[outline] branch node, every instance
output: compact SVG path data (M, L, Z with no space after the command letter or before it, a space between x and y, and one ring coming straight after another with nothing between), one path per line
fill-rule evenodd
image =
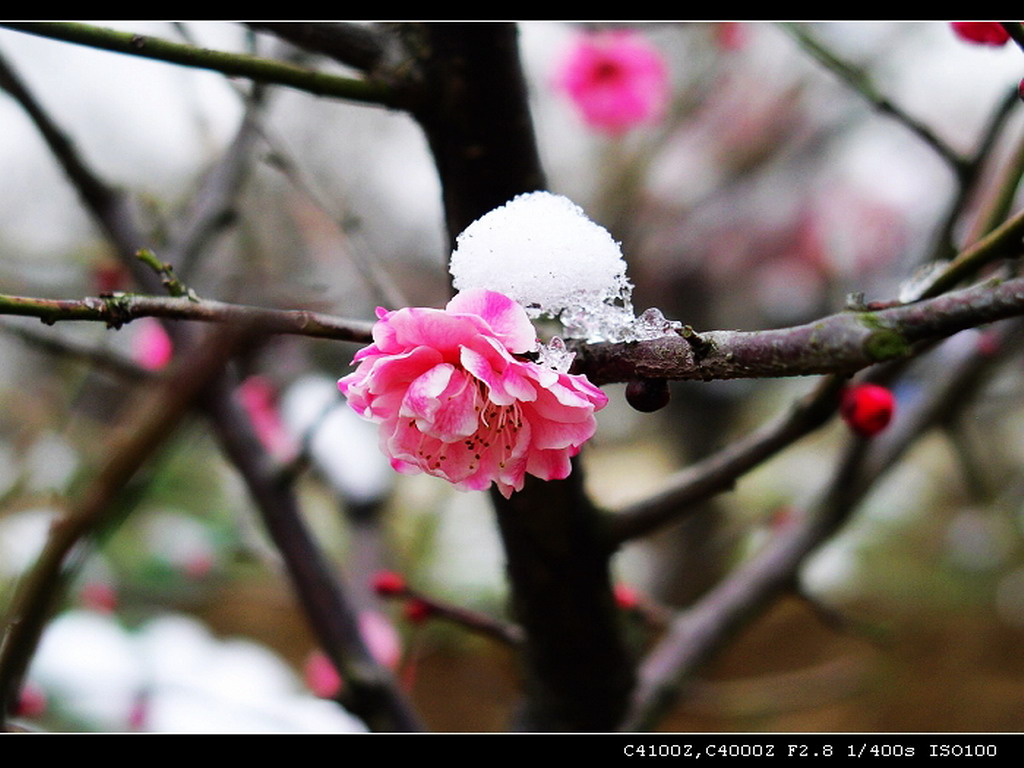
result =
M116 330L128 323L133 319L133 315L130 305L130 295L122 292L118 292L102 299L102 311L105 318L106 326Z
M684 325L678 332L680 335L690 346L694 356L694 362L699 362L705 357L713 351L715 347L713 342L705 338L698 333L689 325Z

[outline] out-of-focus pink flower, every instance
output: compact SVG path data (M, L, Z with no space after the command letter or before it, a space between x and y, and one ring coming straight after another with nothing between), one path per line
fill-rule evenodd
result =
M726 21L714 23L714 40L722 51L735 51L739 50L746 45L749 37L749 28L743 22Z
M101 613L112 613L117 609L119 600L117 591L110 583L101 581L90 581L82 586L79 596L83 606Z
M237 391L242 405L249 417L258 437L268 451L280 460L288 460L299 450L291 435L282 423L277 405L277 394L274 386L267 378L257 375L253 375L244 380L239 386Z
M307 658L303 668L305 683L312 693L321 698L333 698L341 691L342 681L340 676L331 660L321 650L315 650Z
M43 691L38 687L32 683L28 683L21 689L15 711L15 715L20 718L31 719L40 717L46 712L47 706L47 700Z
M663 115L669 97L668 70L660 53L640 34L625 29L605 32L584 34L577 39L557 74L556 85L567 92L589 125L611 134L620 134L637 125L657 119Z
M362 637L368 649L377 661L391 669L396 669L401 661L402 653L401 641L399 635L391 621L382 613L376 610L365 610L359 613L358 621Z
M390 312L378 307L372 343L355 354L356 371L339 380L339 388L357 413L380 424L380 446L397 471L408 474L425 473L448 480L461 490L484 490L494 483L506 498L523 487L526 473L546 480L566 478L571 470L570 460L596 430L595 412L607 404L607 397L583 376L567 374L515 357L537 348L536 333L524 309L512 299L493 291L476 289L457 293L444 310L412 307Z
M103 258L92 267L92 277L95 290L101 294L114 292L126 289L130 282L130 277L126 268L117 260L110 258Z
M133 338L132 357L139 365L148 370L160 370L169 363L173 355L173 345L169 336L159 321L152 318L143 318L138 321L140 327Z
M391 669L396 669L401 659L401 644L397 632L389 621L379 612L370 610L361 612L358 618L361 634L368 649L377 661ZM316 695L322 698L334 698L340 691L343 685L343 680L331 660L320 650L315 650L307 657L304 667L304 677L307 687Z
M1009 34L999 22L976 22L950 22L953 31L961 38L972 43L996 46L1003 46L1009 39Z

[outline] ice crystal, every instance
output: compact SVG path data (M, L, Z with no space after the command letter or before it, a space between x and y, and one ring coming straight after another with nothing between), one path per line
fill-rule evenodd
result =
M537 357L538 364L562 373L568 372L575 357L575 353L567 349L563 340L559 336L554 336L547 345L541 345L538 350Z

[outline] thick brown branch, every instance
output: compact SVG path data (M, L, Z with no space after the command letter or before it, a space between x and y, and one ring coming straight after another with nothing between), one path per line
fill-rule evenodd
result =
M875 311L845 311L801 326L763 331L715 331L686 335L672 335L650 341L577 345L574 372L585 373L596 384L647 379L704 380L779 377L851 373L876 363L908 357L919 342L934 341L971 327L1024 314L1024 277L1003 281L994 280L932 299ZM100 321L116 327L143 316L207 322L247 322L265 333L302 335L358 342L370 342L372 324L305 310L280 310L208 300L154 297L130 294L70 300L0 295L0 314L34 316L48 323L70 320Z
M783 329L756 331L712 331L690 336L672 335L650 341L596 344L576 347L577 355L573 371L585 374L596 384L644 379L704 380L800 376L833 373L852 373L876 363L911 356L915 343L940 339L970 327L1024 314L1024 279L992 281L928 300L876 311L846 311L807 324Z

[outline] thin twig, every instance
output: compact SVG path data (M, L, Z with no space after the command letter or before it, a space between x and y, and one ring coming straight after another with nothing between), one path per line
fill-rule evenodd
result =
M0 718L13 711L22 680L46 622L62 591L63 578L71 555L77 547L107 524L118 509L117 501L125 487L142 466L166 441L204 389L216 378L231 355L231 350L244 337L239 328L225 328L192 353L187 364L179 366L163 385L154 390L124 421L108 447L95 455L106 456L103 465L88 485L74 496L71 508L55 522L41 556L21 583L3 623L4 633L0 647Z
M29 345L53 355L76 360L86 363L93 369L110 373L123 378L142 381L152 379L157 375L151 371L141 367L133 361L125 356L71 339L55 337L52 332L46 333L34 328L25 327L18 321L2 320L0 324L0 330L20 339Z
M240 412L231 395L234 382L223 377L213 384L203 407L219 439L249 485L255 503L282 552L303 607L325 649L339 670L345 671L352 711L377 730L421 730L421 724L388 672L368 652L350 613L345 611L346 597L304 527L292 489L280 482L278 470L257 438L250 420ZM44 111L28 109L34 103L27 91L19 99L50 144L89 211L141 285L154 292L161 289L160 277L135 257L138 251L147 246L138 217L127 195L113 194L104 206L104 198L85 194L90 188L109 189L67 141L51 141L50 136L63 137L63 133ZM209 197L200 192L198 205L205 211L225 210L236 193L239 185L221 183L217 174L207 174L205 188L218 190ZM171 324L168 328L188 359L198 334L180 332L188 328ZM185 254L195 246L176 238L172 232L170 246ZM294 316L284 322L317 323L314 312L305 318ZM177 302L182 306L199 304L189 298L151 300ZM208 227L195 227L191 231L201 238L210 231ZM235 318L248 326L245 310ZM361 324L358 336L368 329L368 324ZM116 309L109 319L118 324ZM99 302L125 298L113 296Z
M334 97L369 104L397 107L400 101L394 89L378 82L360 80L307 69L291 64L246 54L200 48L155 37L71 22L47 22L17 23L5 22L0 26L41 37L197 68L216 71L231 76L245 77L260 83L283 85L315 95Z
M609 519L607 529L611 547L654 531L667 522L679 520L699 503L719 492L730 489L739 477L826 422L835 411L844 381L842 377L828 377L816 389L779 418L747 436L730 444L717 453L680 471L671 477L661 491L619 511Z
M664 714L691 679L695 671L710 659L723 641L764 610L772 601L793 586L799 567L813 550L838 530L878 479L895 465L922 434L971 402L998 359L974 349L964 352L957 362L948 366L942 385L918 402L880 439L851 438L830 483L806 512L776 534L774 540L691 607L677 616L664 638L642 663L629 714L621 727L627 731L648 729ZM1007 334L1017 331L1016 327L1005 330Z
M186 297L159 297L119 293L113 295L73 300L20 297L0 294L0 314L38 317L48 325L60 321L99 321L115 329L143 316L214 323L231 323L242 322L253 325L268 334L289 334L349 341L366 342L370 340L372 324L366 321L350 320L307 310L281 310Z
M393 59L397 41L383 31L380 27L361 24L332 22L248 22L247 26L252 29L270 33L304 50L328 56L341 63L368 72L373 72Z
M925 261L927 263L947 260L953 258L957 251L953 233L977 182L982 176L982 171L992 155L993 146L1019 103L1018 89L1014 88L1006 94L991 117L973 154L966 162L963 173L957 178L956 190L937 229L937 235ZM1002 205L994 206L989 212L993 218L981 224L980 232L988 232L1005 219L1009 213L1013 195L1009 195ZM977 237L968 237L966 242L969 246Z
M967 161L934 133L928 126L908 114L877 90L866 73L862 70L842 60L818 41L799 25L792 23L784 23L780 26L787 32L810 54L827 68L839 77L878 111L895 119L919 137L945 161L960 179L967 169Z

